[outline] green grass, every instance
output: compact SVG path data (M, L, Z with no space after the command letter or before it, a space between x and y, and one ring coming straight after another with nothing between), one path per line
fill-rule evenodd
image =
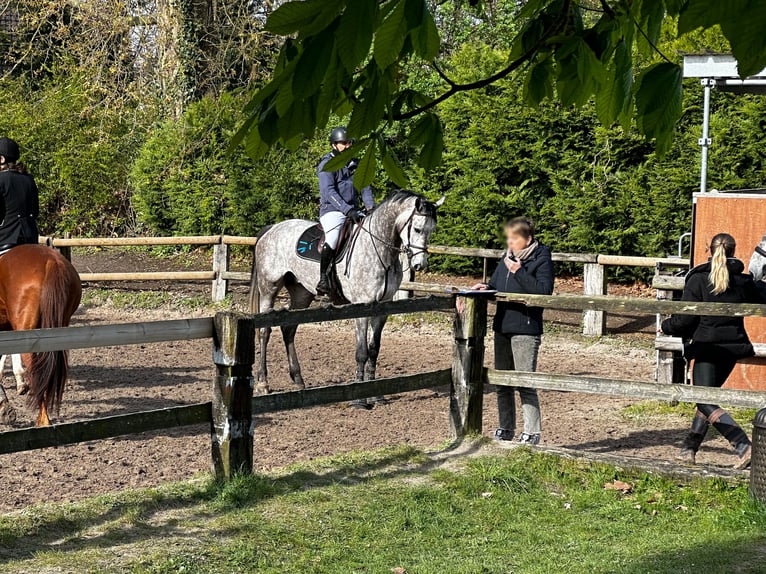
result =
M205 478L146 491L122 493L74 504L39 507L0 518L0 572L71 572L155 574L240 572L277 573L387 573L400 566L410 573L671 573L697 572L703 564L705 573L761 572L766 544L766 508L748 498L746 484L713 480L686 482L518 450L503 455L459 459L437 469L421 451L403 447L336 457L286 469L278 473L240 478L223 486ZM616 478L634 484L629 495L602 488Z
M166 291L152 291L148 290L136 291L122 291L114 289L85 289L83 293L82 305L92 307L110 307L120 309L136 309L145 310L168 309L183 311L206 309L213 311L230 309L232 305L231 298L227 297L223 302L213 303L208 294L192 296Z

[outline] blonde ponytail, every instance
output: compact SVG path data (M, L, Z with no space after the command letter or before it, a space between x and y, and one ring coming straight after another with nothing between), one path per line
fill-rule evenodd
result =
M715 236L711 243L710 250L712 254L711 265L711 270L709 276L709 281L714 295L719 295L725 292L729 288L730 280L730 276L726 260L734 255L736 244L734 238L728 234L722 233Z

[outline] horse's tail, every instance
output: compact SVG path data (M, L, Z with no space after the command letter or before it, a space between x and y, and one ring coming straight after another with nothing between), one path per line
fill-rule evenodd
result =
M257 263L257 242L253 249L253 260L251 272L251 277L249 297L249 308L251 313L260 313L260 296L258 288ZM262 238L274 225L273 224L267 225L260 229L256 236L256 237L259 242Z
M70 270L54 258L46 263L45 276L41 288L39 303L40 321L40 328L53 328L67 326L71 315L79 302L79 295L75 305L71 293L79 291L79 286L71 285L74 279ZM29 405L39 410L44 406L49 412L57 412L61 402L68 373L68 355L66 351L33 353L29 371L30 383Z

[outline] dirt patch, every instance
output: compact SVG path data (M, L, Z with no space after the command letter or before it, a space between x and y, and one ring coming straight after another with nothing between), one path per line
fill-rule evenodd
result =
M151 433L72 446L0 456L0 479L6 488L0 509L11 509L42 501L74 500L95 494L187 478L209 467L209 428L198 426L165 433ZM71 378L58 421L72 421L209 400L213 370L209 340L76 350L71 353ZM340 452L399 444L430 448L444 443L448 436L448 388L438 388L394 397L391 403L368 412L353 410L341 404L257 417L255 455L257 469L270 469L297 461ZM682 416L646 417L640 421L627 418L621 410L632 401L610 399L593 395L549 392L542 394L545 445L669 460L688 423ZM554 332L545 336L540 363L541 371L585 375L600 375L647 381L653 377L654 357L649 338L588 340L572 334ZM384 336L378 372L383 377L450 367L452 350L448 315L429 319L392 318ZM302 326L297 341L306 381L311 386L348 381L355 369L353 333L350 322ZM74 318L74 325L187 317L195 313L94 308L81 310ZM273 390L291 389L279 332L274 332L269 360ZM703 462L729 464L734 459L720 438L707 442L700 457ZM493 432L497 416L494 397L489 390L485 396L484 434ZM487 363L492 361L491 339L487 341ZM22 412L19 419L29 425L31 417ZM12 400L18 408L22 401L13 395Z

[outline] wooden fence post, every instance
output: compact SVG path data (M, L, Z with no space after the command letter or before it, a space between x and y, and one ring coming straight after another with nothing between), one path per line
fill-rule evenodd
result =
M252 368L255 357L255 329L252 317L228 312L216 314L214 319L213 358L216 368L216 375L213 387L212 414L212 452L213 472L218 480L228 480L238 473L251 473L253 468L253 426L252 411L253 383Z
M485 375L484 364L484 340L487 324L487 296L472 296L470 297L458 297L454 326L454 343L450 400L450 428L453 438L459 438L469 434L480 434L482 429L483 391Z
M212 284L212 298L213 302L219 302L225 299L228 293L228 279L224 278L224 274L229 271L230 254L229 249L229 245L222 241L214 245L213 250L213 271L215 274Z
M607 288L605 266L597 263L584 263L584 295L607 295ZM606 328L606 313L603 311L593 311L589 310L583 312L583 335L588 336L601 336L605 334Z

